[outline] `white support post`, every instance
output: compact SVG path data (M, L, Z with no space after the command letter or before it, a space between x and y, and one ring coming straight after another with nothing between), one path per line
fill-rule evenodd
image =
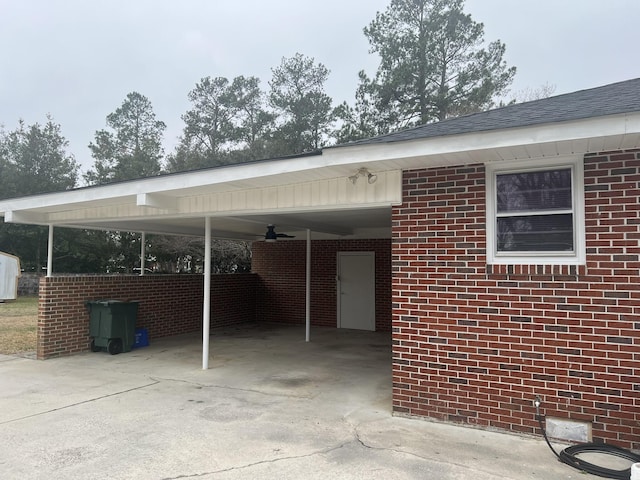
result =
M47 260L47 272L46 276L51 278L53 271L52 273L53 267L53 238L54 228L52 224L49 225L48 237Z
M311 289L310 285L311 281L311 238L310 229L307 229L306 256L306 293L305 291L306 299L305 305L306 317L306 330L305 341L308 342L310 341L310 295Z
M140 268L140 274L141 276L145 274L145 270L146 250L146 233L142 231L141 236L141 244L140 263L141 267Z
M204 270L204 291L203 314L203 336L202 359L202 369L206 371L209 367L209 358L210 314L211 288L211 217L205 217L205 247Z

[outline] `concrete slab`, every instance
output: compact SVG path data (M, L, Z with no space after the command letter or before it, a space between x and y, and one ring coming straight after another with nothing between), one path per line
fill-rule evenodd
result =
M211 369L201 370L201 342L197 335L151 340L151 346L124 354L89 353L44 361L4 356L0 360L0 478L15 479L83 478L146 479L202 478L207 479L324 479L329 478L360 479L565 479L594 479L557 462L542 440L391 416L390 334L313 328L311 343L305 343L303 327L248 326L217 331L211 338Z

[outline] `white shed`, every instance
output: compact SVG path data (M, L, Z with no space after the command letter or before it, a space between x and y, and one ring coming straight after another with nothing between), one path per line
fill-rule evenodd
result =
M18 289L18 279L20 276L20 262L18 257L2 252L0 252L0 302L6 300L13 300L17 299Z

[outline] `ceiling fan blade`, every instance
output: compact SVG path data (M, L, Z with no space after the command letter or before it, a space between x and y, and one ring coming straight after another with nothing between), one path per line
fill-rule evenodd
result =
M267 226L267 231L264 236L265 241L269 242L273 242L277 240L277 238L295 238L295 236L289 235L285 233L276 233L275 230L275 225L271 224L270 224L268 225Z

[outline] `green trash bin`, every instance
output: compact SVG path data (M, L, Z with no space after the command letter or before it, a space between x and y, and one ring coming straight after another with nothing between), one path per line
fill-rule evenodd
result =
M91 350L95 352L105 349L112 355L130 351L135 341L135 327L139 302L135 301L107 300L99 300L87 302L90 314L90 322Z

